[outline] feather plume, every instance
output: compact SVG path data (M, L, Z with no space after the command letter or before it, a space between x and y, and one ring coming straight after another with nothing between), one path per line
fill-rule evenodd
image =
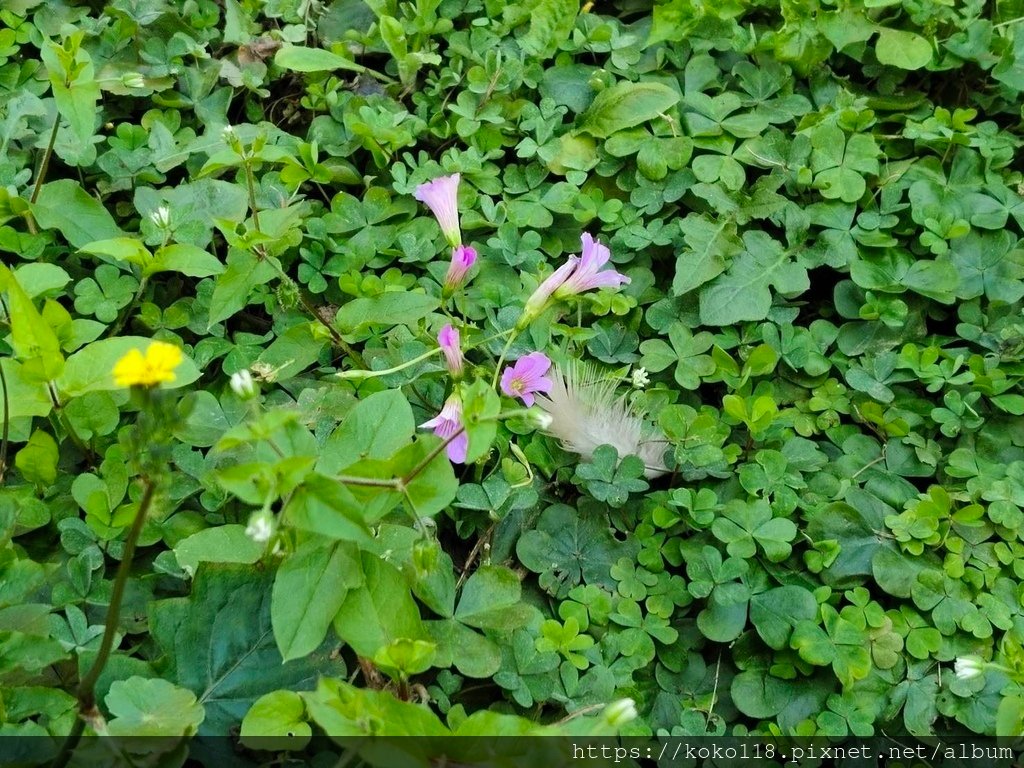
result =
M599 372L592 366L577 363L566 366L554 366L549 374L552 386L546 395L536 394L536 404L552 418L545 432L559 440L563 448L590 460L598 447L607 444L615 447L620 458L635 454L644 462L646 478L655 478L667 472L663 458L667 445L666 437L645 421L644 414L631 405L625 395L618 395L615 390L615 383L602 378Z

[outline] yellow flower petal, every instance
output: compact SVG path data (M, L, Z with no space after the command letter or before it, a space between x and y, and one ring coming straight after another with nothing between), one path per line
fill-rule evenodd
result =
M144 356L138 349L132 349L115 364L112 372L117 386L152 386L164 382L173 382L175 378L174 370L182 361L182 352L177 346L156 340L149 345Z

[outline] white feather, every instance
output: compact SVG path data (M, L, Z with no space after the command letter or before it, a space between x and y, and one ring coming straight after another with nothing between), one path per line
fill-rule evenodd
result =
M645 477L652 478L667 473L663 458L668 443L664 435L648 425L641 414L628 401L626 395L616 395L614 382L603 379L592 366L576 364L565 367L554 366L548 375L552 383L551 391L546 395L537 394L535 403L551 417L551 423L544 431L559 440L563 448L590 460L598 447L605 444L613 446L621 459L628 455L636 455L645 463Z

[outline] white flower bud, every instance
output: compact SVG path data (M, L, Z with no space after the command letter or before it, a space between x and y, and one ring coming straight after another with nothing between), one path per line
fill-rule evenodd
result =
M267 510L261 510L252 514L245 530L246 535L250 537L255 543L265 543L270 540L274 532L275 524L273 515Z
M123 74L121 80L123 86L130 89L141 89L146 87L145 79L141 73L135 72Z
M245 400L251 399L257 395L257 388L249 370L242 370L232 374L230 378L230 386L233 391L240 399Z
M157 209L150 213L149 217L155 226L161 229L168 229L170 224L170 212L168 206L159 206Z
M602 714L605 721L608 725L614 728L619 728L636 719L638 715L634 700L630 698L625 698L613 702L607 705Z
M530 420L534 424L535 428L543 431L549 428L553 422L553 417L546 412L538 408L534 408L529 411Z
M649 375L645 368L641 367L633 370L631 377L633 387L637 389L643 389L650 384L650 380Z
M980 676L983 672L985 667L985 663L980 657L974 656L959 657L955 661L954 668L957 679L964 681L970 680Z

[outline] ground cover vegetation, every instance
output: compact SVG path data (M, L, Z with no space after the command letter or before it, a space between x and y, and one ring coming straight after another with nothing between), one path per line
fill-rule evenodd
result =
M1023 2L967 0L608 1L388 0L7 0L0 11L0 366L3 401L0 504L0 735L50 735L53 755L81 734L279 736L298 749L318 735L565 732L640 735L1015 735L1024 726L1024 249Z

